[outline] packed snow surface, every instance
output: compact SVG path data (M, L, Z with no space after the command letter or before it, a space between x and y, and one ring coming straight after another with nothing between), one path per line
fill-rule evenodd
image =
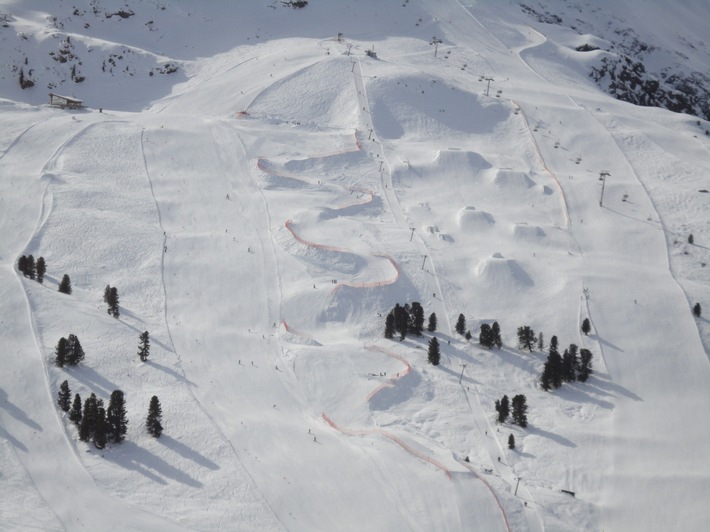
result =
M573 50L578 44L601 42L531 18L519 4L489 1L317 2L296 10L276 2L76 2L76 6L0 0L0 39L29 44L1 51L37 83L22 91L15 77L0 82L0 346L0 527L4 530L704 530L710 520L710 418L706 413L710 387L710 324L690 311L697 301L710 311L709 141L694 117L621 103L601 93L586 76L587 54ZM84 442L55 399L62 380L84 399L93 392L106 402L116 388L125 392L129 423L126 441L101 449ZM547 350L519 350L516 331L525 324L565 348L573 343L594 353L592 377L546 393L538 385ZM394 306L417 301L438 319L437 332L390 340L383 338L384 318ZM496 423L495 401L504 395L528 397L528 427ZM36 65L59 44L81 60L82 83L61 78L61 63L45 71ZM639 30L651 35L675 8L628 1L617 14L644 13ZM56 368L53 356L58 339L76 333L87 356L77 367ZM144 429L148 405L154 394L162 402L164 434L156 440ZM74 111L45 106L47 86L84 100L86 108ZM44 284L25 278L16 267L20 255L46 259ZM478 346L480 324L499 322L504 346L490 350ZM120 318L109 316L102 296L108 284L120 292ZM615 2L604 1L583 16L614 19ZM136 353L141 332L150 331L150 357L142 363ZM440 339L441 365L426 362L430 337ZM566 2L534 2L536 14L553 13ZM690 0L673 17L706 11ZM64 274L71 276L72 295L56 291ZM471 341L453 331L462 313ZM579 330L585 317L592 323L589 336Z

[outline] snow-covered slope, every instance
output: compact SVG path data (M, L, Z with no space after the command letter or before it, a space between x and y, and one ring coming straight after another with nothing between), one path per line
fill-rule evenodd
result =
M641 39L672 52L691 49L673 68L699 69L707 57L697 3L645 10L645 2L501 4L491 1L315 2L297 9L272 0L252 3L128 2L3 1L0 155L0 270L2 370L0 384L2 529L233 530L702 530L710 516L705 493L710 486L710 422L703 413L710 383L710 325L690 312L696 302L710 309L707 123L695 117L621 102L605 95L588 75L603 53L575 51L583 43L611 43L611 27L631 26ZM115 388L125 392L129 422L127 441L100 449L79 440L77 429L55 402L63 380L84 399L93 392L106 402ZM516 332L523 325L594 353L592 377L546 393L538 385L547 352L518 350ZM400 341L383 339L384 317L396 305L417 301L438 319L438 331ZM494 402L506 394L527 396L530 425L495 424ZM54 367L58 339L73 333L80 337L87 358L77 367ZM16 267L19 256L45 257L48 268L43 285L23 277ZM156 440L143 427L151 396L160 397L165 432ZM504 334L502 349L485 350L476 342L480 325L496 321ZM50 90L85 100L87 109L69 112L43 105ZM103 295L106 284L119 288L120 319L107 315ZM441 343L441 365L427 364L427 343L432 335ZM137 357L138 335L150 331L151 353L147 363ZM453 331L460 313L474 337L469 341ZM551 16L567 19L581 11L574 35ZM64 273L72 278L72 295L56 291ZM584 317L593 325L588 337L579 330ZM35 85L21 89L19 71Z

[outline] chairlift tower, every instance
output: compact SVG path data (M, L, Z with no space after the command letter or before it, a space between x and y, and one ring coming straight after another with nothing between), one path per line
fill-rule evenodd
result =
M494 79L490 77L484 77L481 79L487 81L487 86L485 94L487 97L489 94L490 82L493 81L494 81Z
M443 41L435 36L434 36L430 42L429 44L435 46L435 50L434 57L437 57L438 48L438 44L442 43Z
M607 171L601 171L599 179L602 180L602 186L601 190L600 201L599 203L600 207L603 206L603 198L605 186L605 181L607 176L610 176L610 173Z

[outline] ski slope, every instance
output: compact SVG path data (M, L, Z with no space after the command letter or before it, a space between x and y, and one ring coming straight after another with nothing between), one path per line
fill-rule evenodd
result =
M89 108L73 112L45 107L43 86L28 96L4 85L0 107L0 265L2 371L0 379L0 529L22 530L702 530L710 517L706 495L710 482L710 421L702 412L708 397L710 326L690 312L695 301L709 307L707 196L710 145L690 116L621 103L601 93L584 74L587 57L569 48L573 37L556 26L532 22L518 7L488 2L408 1L392 6L341 1L292 10L270 1L246 5L136 4L134 19L94 21L83 41L77 16L73 42L116 41L135 47L135 68L151 54L181 62L178 77L77 85ZM115 388L125 392L129 422L126 441L100 450L79 440L77 430L55 403L64 379L84 400L92 392L106 401ZM523 325L594 352L591 379L546 393L537 386L547 353L517 350L516 329ZM384 317L396 305L415 301L438 318L441 365L427 364L429 333L401 341L383 339ZM39 1L0 4L26 32L41 35L50 6ZM494 401L525 393L529 407L529 427L495 423ZM76 367L56 368L52 361L57 340L72 333L80 337L87 359ZM49 268L43 285L22 277L15 265L23 253L44 257ZM158 440L148 436L143 423L153 394L161 400L165 431ZM504 347L484 350L476 342L480 325L500 323ZM119 289L121 318L108 316L102 297L107 283ZM137 359L138 335L148 329L152 342L148 362ZM475 338L469 342L453 331L460 313ZM72 279L72 295L56 292L65 272ZM100 57L89 57L82 69L100 69ZM584 317L593 325L588 337L579 330ZM158 31L141 34L149 17Z

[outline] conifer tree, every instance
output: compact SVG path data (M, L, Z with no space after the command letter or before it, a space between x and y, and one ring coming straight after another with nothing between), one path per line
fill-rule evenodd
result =
M18 270L26 277L28 276L27 271L27 257L26 255L22 255L18 260Z
M700 303L696 303L694 307L693 308L693 313L696 317L700 317L702 312L701 306Z
M504 423L507 419L510 413L510 405L508 396L504 395L500 401L496 400L495 407L498 414L497 419L497 423Z
M515 439L513 434L512 433L509 435L508 442L508 447L510 450L514 450L515 448Z
M108 427L107 432L112 435L114 443L120 443L124 439L127 432L127 422L124 395L121 390L114 390L111 395L109 405L106 414L106 419Z
M85 358L85 354L83 349L78 338L74 334L70 334L67 341L68 346L67 357L67 363L72 366L76 365Z
M500 327L497 321L494 321L491 327L491 337L492 347L501 348L502 346L502 340L501 336Z
M108 309L108 313L112 315L114 318L118 318L120 314L119 305L119 298L118 291L116 287L111 287L109 294Z
M489 349L493 346L493 337L490 324L484 323L480 325L479 340L479 346Z
M435 332L437 329L437 318L435 313L431 313L429 317L427 329L428 332Z
M145 362L148 358L150 349L149 332L145 331L145 332L141 333L139 337L140 342L139 347L138 355L141 361Z
M413 302L411 306L410 313L410 329L412 333L420 337L422 334L424 322L424 312L423 308L419 302Z
M576 372L578 364L577 347L575 344L571 344L564 352L562 359L562 365L561 370L563 382L574 382L576 379Z
M579 355L578 374L577 379L581 382L586 382L589 376L592 372L592 352L585 348L581 348Z
M466 320L464 315L460 314L458 318L457 322L455 326L455 330L458 334L463 335L465 334L466 330Z
M512 414L513 422L523 428L527 427L527 412L528 408L525 395L519 394L514 397L512 401Z
M519 349L526 349L531 352L533 350L535 342L535 334L533 330L528 326L522 326L517 329L518 345Z
M428 362L435 366L439 365L440 359L440 348L438 340L436 337L432 337L429 342L428 347Z
M59 367L63 367L68 361L67 359L69 350L67 338L61 337L55 349L55 364Z
M61 293L67 294L71 294L72 290L70 278L67 274L64 274L64 275L59 285L58 290Z
M35 280L35 261L34 256L30 254L27 258L27 274L30 279Z
M537 343L537 347L539 351L544 351L545 347L544 338L543 332L540 332L538 338Z
M67 379L61 383L58 395L58 404L61 409L66 412L70 410L71 394Z
M465 338L468 342L469 341L472 339L472 335L470 330L467 330L466 335L465 333Z
M69 413L69 419L73 422L78 425L81 421L82 417L82 406L80 394L76 393L74 397L74 401L73 402L72 407Z
M90 397L86 399L84 403L83 414L80 424L79 431L79 437L81 441L89 441L93 434L95 428L98 409L98 401L95 394L91 393Z
M550 373L549 364L546 362L542 373L540 379L540 383L542 390L548 391L552 388Z
M103 407L98 407L96 415L96 421L93 434L93 443L97 449L104 449L107 442L107 427L106 412Z
M397 303L393 311L394 317L394 321L395 329L400 335L400 341L404 340L406 336L408 326L409 316L407 310L401 306Z
M581 329L584 334L588 335L591 330L591 326L589 318L585 318L582 323Z
M392 339L394 335L395 329L394 320L394 316L393 311L387 314L385 321L385 326L384 337L388 339Z
M110 294L111 286L107 284L104 290L103 299L104 303L106 303L108 305L110 298ZM109 313L110 315L110 310Z
M151 435L157 438L161 435L163 430L162 423L162 409L157 396L153 396L150 402L148 415L146 421L146 428Z
M44 257L40 256L37 260L35 267L36 273L36 280L41 284L43 283L45 272L46 274L46 265Z

